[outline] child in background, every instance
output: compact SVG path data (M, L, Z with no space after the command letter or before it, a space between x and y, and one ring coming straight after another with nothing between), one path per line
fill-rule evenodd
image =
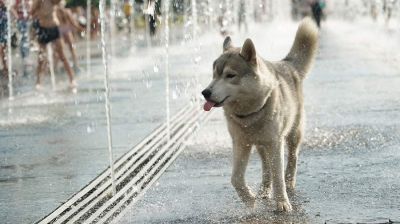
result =
M3 76L8 77L8 68L6 56L5 54L7 42L8 29L7 18L7 11L6 4L4 0L0 0L0 55L2 63L2 72Z

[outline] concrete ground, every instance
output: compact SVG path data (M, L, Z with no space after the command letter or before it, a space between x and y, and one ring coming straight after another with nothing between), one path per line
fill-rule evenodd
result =
M255 210L247 210L239 200L230 182L231 166L231 144L221 109L216 109L209 123L203 127L179 158L147 193L142 200L130 208L121 219L119 223L381 223L400 222L400 155L399 151L400 139L400 55L399 32L376 26L368 22L350 23L338 20L330 20L322 26L320 49L313 71L305 81L305 107L307 116L306 135L300 156L297 188L295 194L290 196L295 211L289 214L274 213L273 202L258 200ZM295 26L291 23L286 24L270 24L250 31L259 53L267 59L278 59L283 57L290 46L294 34ZM247 172L247 182L256 191L261 179L261 166L257 153L253 153ZM234 36L234 42L240 43L244 36ZM211 69L206 80L211 80Z

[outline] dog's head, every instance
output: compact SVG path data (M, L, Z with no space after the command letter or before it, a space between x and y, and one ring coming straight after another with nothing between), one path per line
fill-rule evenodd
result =
M265 103L265 99L267 94L270 90L274 80L263 62L257 56L254 44L250 39L246 40L241 48L235 48L232 44L231 38L227 37L223 44L223 53L219 58L214 61L213 68L213 79L207 88L202 91L202 94L207 101L204 105L204 110L209 111L213 107L217 107L224 106L224 109L228 109L234 113L239 114L245 114L251 112L256 108Z

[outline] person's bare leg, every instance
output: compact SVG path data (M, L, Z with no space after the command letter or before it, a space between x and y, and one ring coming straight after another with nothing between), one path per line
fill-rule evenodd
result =
M66 57L65 56L63 48L63 43L61 38L60 38L54 41L54 43L55 49L57 53L59 58L63 63L65 69L69 78L70 83L71 87L74 87L76 84L74 78L74 73Z
M45 48L46 50L46 45L40 44L39 47L38 60L38 64L36 72L37 75L36 88L40 88L42 75L44 71L45 66L47 61L46 59Z
M5 46L1 45L0 46L0 55L3 67L3 75L7 77L8 73L8 67L6 58L5 53Z
M67 34L66 34L64 39L70 51L72 58L74 67L77 68L79 67L78 64L77 58L76 51L73 45L74 40L72 34L73 33L69 33Z
M53 55L53 64L55 72L60 72L59 63L60 60L59 59L58 55L55 53ZM56 51L54 45L51 47L53 48L53 52L57 52Z

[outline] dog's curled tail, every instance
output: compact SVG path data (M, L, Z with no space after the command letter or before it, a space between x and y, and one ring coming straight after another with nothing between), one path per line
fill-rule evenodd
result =
M295 39L289 54L285 57L284 61L290 61L303 79L309 71L313 63L318 46L318 28L315 23L310 17L305 17L301 22L297 31Z

